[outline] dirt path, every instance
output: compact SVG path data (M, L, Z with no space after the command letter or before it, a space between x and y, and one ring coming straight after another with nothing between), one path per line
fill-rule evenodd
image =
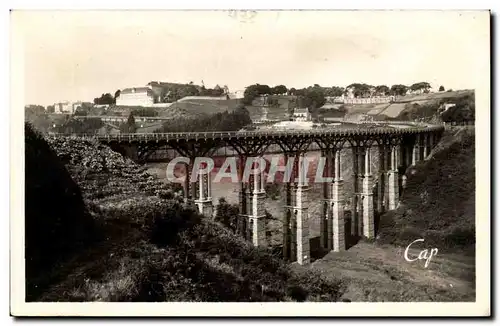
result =
M320 270L325 277L334 277L342 279L345 284L345 291L342 299L353 301L475 301L474 257L470 257L456 254L446 254L438 252L436 256L432 258L427 268L424 267L425 261L419 260L412 262L406 261L404 257L405 248L399 248L392 246L384 246L368 243L359 243L345 252L339 253L330 252L322 258L314 262L309 268ZM416 248L409 251L409 258L417 257L423 249L428 249L421 242Z

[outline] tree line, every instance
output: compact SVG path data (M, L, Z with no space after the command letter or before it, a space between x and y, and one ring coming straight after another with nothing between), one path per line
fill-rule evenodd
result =
M325 97L338 97L351 93L356 97L391 96L401 96L406 95L408 91L415 93L426 93L430 92L431 87L428 82L418 82L411 85L395 84L390 87L386 85L372 85L364 83L353 83L345 87L335 86L327 87L323 87L317 84L304 88L288 88L284 85L280 85L272 87L264 84L254 84L247 87L244 93L243 104L250 105L254 99L260 96L273 95L284 95L311 98L311 92L313 98L317 98L319 93ZM444 91L444 86L440 86L438 91ZM310 99L305 101L311 101Z

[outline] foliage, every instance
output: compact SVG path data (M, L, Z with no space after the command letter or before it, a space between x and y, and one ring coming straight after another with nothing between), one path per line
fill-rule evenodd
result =
M145 117L155 117L159 115L158 111L153 108L141 107L140 108L136 108L131 110L131 114L134 116Z
M271 88L267 85L254 84L247 87L244 92L243 103L243 104L248 105L250 105L255 98L262 95L266 95L273 94Z
M106 94L102 94L100 97L94 98L93 102L97 105L108 105L115 104L116 102L116 98L112 95L109 93L104 93Z
M352 89L355 97L369 97L371 94L372 90L374 90L374 87L365 83L353 83L346 87L346 89Z
M277 95L286 94L288 90L286 86L282 85L277 85L279 86L272 87L271 90L271 94Z
M346 90L342 87L334 86L327 88L324 89L325 96L334 97L339 97L343 95L345 91Z
M402 96L406 95L407 91L408 91L408 87L404 85L401 84L391 85L390 94L393 95L398 96Z
M57 133L68 134L93 134L97 132L100 128L104 126L102 120L98 118L86 118L82 119L70 119L66 121L62 124L54 128Z
M319 85L314 85L316 86L310 87L308 88L302 98L303 101L302 106L305 107L312 109L314 113L316 110L324 105L326 101L324 91Z
M230 230L199 215L192 208L182 204L180 198L163 199L158 196L148 195L142 185L151 183L153 192L161 188L160 182L153 186L154 180L136 164L97 142L68 138L59 138L50 140L50 144L82 190L85 205L61 205L70 209L65 215L67 221L76 222L79 213L88 209L102 234L101 241L86 246L84 251L58 263L57 268L43 276L43 288L30 292L29 300L56 301L218 301L337 301L341 293L341 282L334 280L326 280L316 273L302 273L291 271L283 261L273 256L265 249L255 248ZM44 193L50 197L46 205L50 211L44 211L39 221L43 224L57 206L52 204L62 199L59 192L46 192L49 183L45 183L43 187L36 187L37 194ZM31 173L53 182L56 172L50 174L50 180L46 176L46 170L29 165ZM45 145L36 144L35 154L51 149L46 142ZM51 236L50 232L36 232L40 239L45 241ZM98 190L117 192L95 196ZM45 258L48 253L40 251L39 258ZM33 196L26 206L34 204ZM27 255L27 262L32 259L32 255ZM35 211L38 207L33 206L30 211ZM54 224L46 224L50 229Z
M444 92L445 90L444 86L442 84L439 88L439 92Z
M399 208L383 215L380 220L379 237L379 242L396 244L406 246L412 241L418 238L424 238L427 245L450 250L474 250L475 238L475 138L473 134L464 129L458 131L447 132L432 155L432 159L422 162L407 172L407 184L402 194Z
M452 107L446 111L441 114L441 119L446 122L452 122L475 121L475 94L460 96L459 98L452 99L448 102L456 105Z
M236 131L252 123L248 110L243 106L241 105L232 112L225 111L225 112L191 118L191 117L184 118L184 117L174 119L163 124L163 126L156 132L193 132L200 131L198 132L209 131Z
M48 105L46 109L47 113L54 113L55 111L55 106L53 105Z
M218 204L215 208L216 212L214 219L214 221L220 223L232 231L236 233L239 212L238 205L231 205L224 199L226 198L221 197Z
M423 92L427 92L429 91L431 87L429 83L427 82L418 82L420 83L415 83L410 86L410 90L414 92L417 91Z
M380 96L385 96L389 94L390 92L390 90L388 86L384 85L380 85L375 87L375 92Z
M57 156L39 133L35 131L30 124L26 122L25 127L25 233L26 291L28 300L44 289L44 283L39 279L46 273L60 260L67 258L75 252L83 249L97 236L92 218L87 211L79 188Z
M137 129L136 122L135 124L135 119L133 113L130 113L128 117L127 122L120 124L119 129L120 127L120 132L125 133L135 133Z

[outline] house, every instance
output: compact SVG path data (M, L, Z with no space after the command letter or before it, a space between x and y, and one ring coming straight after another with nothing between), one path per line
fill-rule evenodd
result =
M58 114L67 113L74 113L73 106L71 102L65 101L67 102L54 103L54 113L60 113Z
M311 121L311 114L308 109L309 108L295 108L292 116L295 121Z
M151 87L150 86L144 87L126 88L121 91L120 94L116 100L116 106L143 106L147 107L152 106L155 102L155 95Z

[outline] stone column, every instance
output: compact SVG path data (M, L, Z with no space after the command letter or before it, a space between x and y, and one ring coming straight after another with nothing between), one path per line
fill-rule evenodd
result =
M297 184L296 197L296 201L294 209L296 220L296 240L297 246L296 255L298 264L302 265L306 265L310 263L309 227L308 224L308 197L307 199L308 187L305 180L306 176L304 155L300 155L299 172L299 179Z
M334 182L332 185L332 213L333 230L329 229L329 234L333 234L333 250L337 252L346 250L345 239L344 206L343 181L341 175L341 154L340 150L336 150L335 155L335 177Z
M330 237L328 226L330 211L329 187L329 183L325 182L322 185L323 188L322 193L322 210L320 218L320 244L321 248L326 248L331 250L331 246L329 244L329 235ZM328 178L331 177L332 159L332 155L331 151L327 150L322 150L322 156L325 160L325 165L324 170L326 175L324 177Z
M374 238L374 220L373 197L373 177L371 171L371 155L370 148L366 148L364 155L365 161L365 174L363 182L363 235L367 238Z
M247 184L243 178L243 174L245 167L246 161L246 157L240 154L239 160L238 175L238 179L240 183L239 196L239 215L237 225L237 233L244 236L247 235L245 231L246 227L245 227L247 216L247 204L248 206L247 199L248 201L247 194Z
M418 134L416 136L415 142L413 146L412 165L416 165L417 163L420 159L420 147L419 149L420 143L420 138Z
M379 177L378 184L377 208L378 213L379 212L383 212L384 210L385 185L385 145L379 145L379 169L378 173Z
M198 208L200 214L207 216L213 216L213 205L211 195L211 188L210 183L211 183L209 171L206 172L200 172L198 176L198 197L195 201L195 203Z
M294 181L298 177L299 169L299 164L300 158L299 154L296 154L293 164L293 169L291 178L292 184L292 196L293 214L291 214L290 229L290 258L292 261L296 261L297 255L297 216L295 208L297 205L298 194L297 196L298 183Z
M393 146L391 149L391 168L389 172L389 209L392 210L396 208L399 197L399 189L398 174L397 165L398 167L397 147Z
M358 162L359 154L358 156L359 147L352 147L353 155L353 193L352 202L351 225L351 235L358 235L357 229L358 211L358 198L359 190L358 175L359 171L358 166L359 166Z
M426 159L428 155L428 143L427 134L423 134L423 159Z
M254 186L253 189L252 212L250 218L252 221L251 225L252 225L251 233L252 235L252 243L256 246L266 246L265 212L265 190L262 186L262 180L263 172L253 175Z

